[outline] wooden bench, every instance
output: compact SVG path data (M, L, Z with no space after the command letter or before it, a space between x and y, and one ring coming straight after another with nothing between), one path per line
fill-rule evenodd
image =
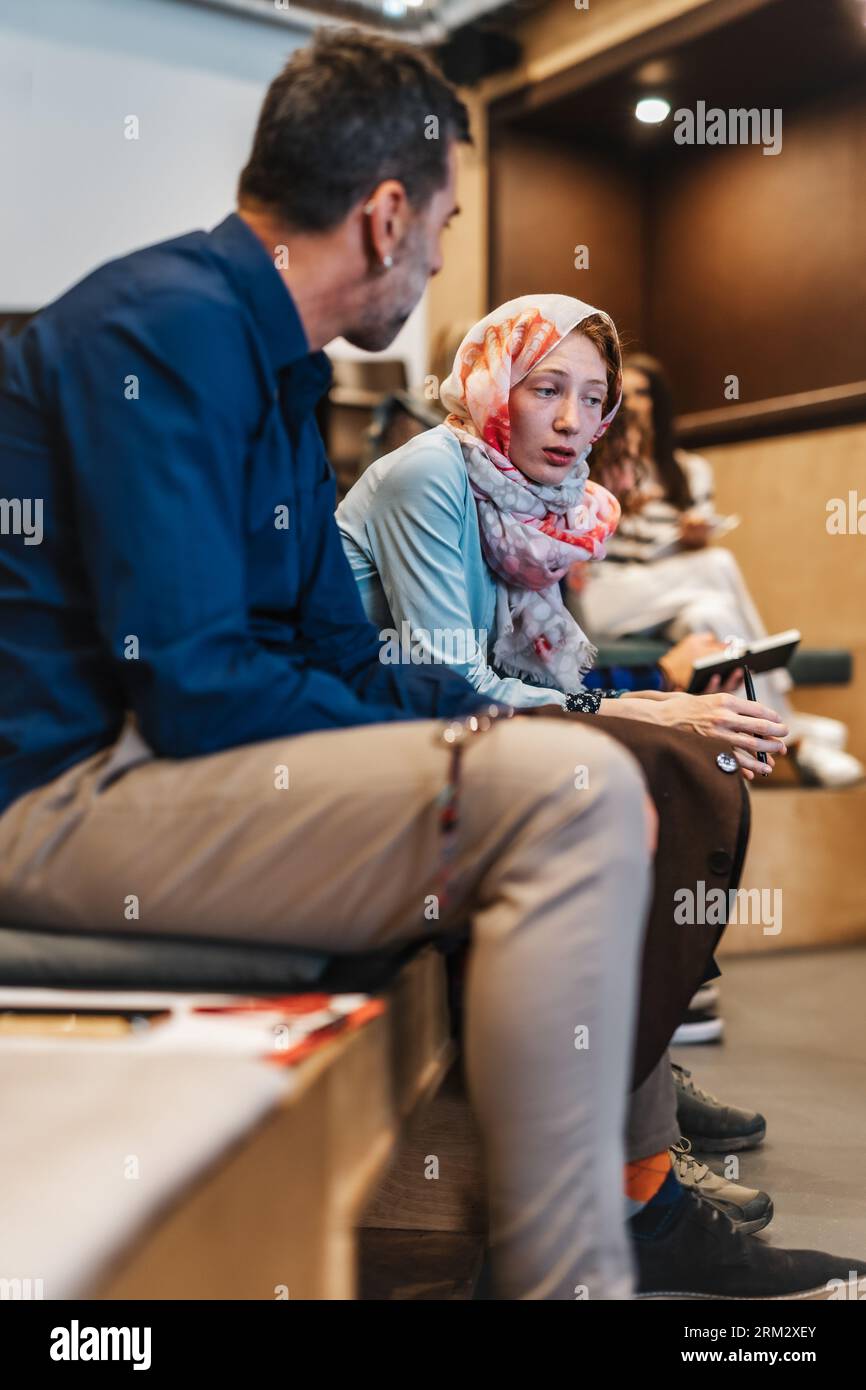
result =
M356 1030L339 1035L296 1067L278 1068L264 1061L217 1056L173 1059L168 1052L120 1056L98 1042L70 1044L68 1039L0 1039L0 1083L4 1098L4 1124L0 1147L0 1225L5 1235L0 1278L41 1279L46 1298L197 1299L349 1299L357 1289L357 1224L388 1163L407 1119L438 1087L452 1059L443 957L429 945L399 965L380 992L387 1008ZM123 1166L132 1158L141 1170L131 1181ZM0 984L9 985L0 941ZM18 980L18 998L28 986Z
M863 896L863 827L866 822L866 784L837 790L768 784L751 794L752 827L740 890L780 890L781 931L765 932L762 925L747 921L727 925L719 955L738 953L767 953L785 949L850 944L866 940L866 903Z

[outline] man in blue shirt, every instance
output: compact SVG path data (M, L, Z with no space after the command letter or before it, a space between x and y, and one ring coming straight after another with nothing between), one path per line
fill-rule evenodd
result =
M342 249L339 272L323 287L313 271L328 236L293 237L290 264L280 277L278 232L252 199L211 233L195 233L126 257L98 270L0 346L2 381L0 495L39 501L45 532L38 547L6 537L0 561L4 659L11 676L0 687L0 808L115 739L125 708L135 712L143 736L165 757L189 757L281 735L472 711L481 702L445 670L382 665L332 522L335 491L312 410L331 380L323 344L341 332L364 345L385 346L408 313L427 277L439 267L438 239L454 207L453 152L445 181L415 224L419 255L397 261L387 282L379 267L395 250L408 209L395 201L395 180L384 180L351 226L331 234L328 259ZM350 287L364 260L374 261L368 278L381 294L353 323Z
M311 352L297 307L261 241L244 217L233 214L211 233L195 233L124 258L94 273L2 345L2 491L8 497L26 486L40 504L44 534L38 549L7 538L0 563L4 653L15 676L0 688L0 808L116 738L125 708L135 711L143 736L164 756L182 758L283 735L425 716L471 712L480 702L444 669L382 665L376 632L366 621L333 526L334 487L312 410L331 378L325 353ZM332 331L309 316L318 343Z

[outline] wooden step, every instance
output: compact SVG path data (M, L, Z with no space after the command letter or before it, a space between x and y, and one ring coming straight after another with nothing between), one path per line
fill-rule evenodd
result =
M752 830L740 888L766 890L770 914L762 921L748 920L728 925L718 954L766 952L797 948L866 942L866 900L863 893L863 870L866 857L866 784L837 791L797 787L761 788L751 794ZM774 889L779 891L780 931L771 920Z
M409 962L387 994L388 1011L319 1051L292 1072L290 1091L264 1122L228 1155L175 1199L160 1222L146 1232L87 1296L108 1299L352 1299L357 1293L357 1220L389 1160L407 1117L437 1090L454 1056L448 1025L443 958L430 948Z

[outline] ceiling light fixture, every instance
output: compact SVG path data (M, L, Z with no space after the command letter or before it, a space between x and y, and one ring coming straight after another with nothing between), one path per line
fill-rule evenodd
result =
M635 117L643 123L652 124L658 124L665 120L671 111L670 103L663 98L655 97L647 97L639 100L635 108Z

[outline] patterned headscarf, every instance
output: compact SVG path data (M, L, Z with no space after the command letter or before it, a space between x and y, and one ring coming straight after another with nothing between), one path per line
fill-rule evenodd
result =
M620 506L613 494L588 479L587 448L558 485L534 484L510 462L509 392L581 322L597 313L613 328L610 318L584 302L557 294L523 296L501 305L469 331L457 351L452 372L443 384L439 396L449 413L445 423L458 437L478 510L482 545L486 560L497 577L496 638L492 660L502 672L567 691L578 691L597 653L562 601L559 582L577 560L603 558L605 542L619 524ZM603 418L591 443L602 437L621 401L621 367L618 359L613 406Z

